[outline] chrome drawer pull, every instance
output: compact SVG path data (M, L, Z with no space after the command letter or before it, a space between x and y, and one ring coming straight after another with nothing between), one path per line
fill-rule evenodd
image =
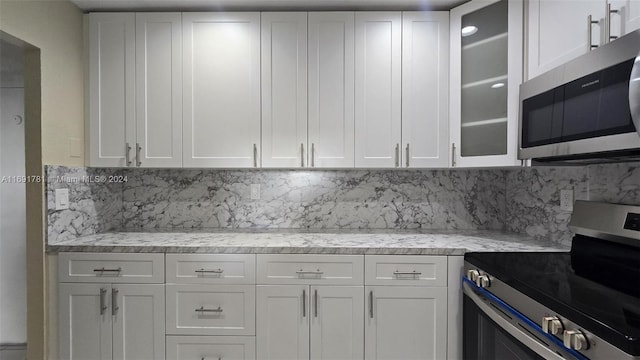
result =
M321 275L324 273L318 269L315 271L306 271L301 269L295 272L299 275L313 274L311 275Z
M393 274L397 276L400 275L413 275L415 276L422 275L422 272L417 272L414 270L410 272L397 271L396 269Z
M120 272L122 271L121 267L119 267L115 269L108 269L103 267L98 269L93 269L94 272Z
M200 308L196 309L195 308L195 312L204 313L206 312L221 313L223 312L223 310L220 306L216 309L208 309L201 306Z
M224 270L219 268L217 269L206 269L203 268L195 270L196 273L208 273L221 274L225 271Z
M202 357L201 360L206 360L205 357ZM218 357L218 360L222 360L222 357Z

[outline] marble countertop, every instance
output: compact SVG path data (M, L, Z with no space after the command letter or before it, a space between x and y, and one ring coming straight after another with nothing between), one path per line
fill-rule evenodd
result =
M569 251L563 246L517 234L494 231L370 231L329 230L323 231L291 230L265 231L196 230L187 232L176 232L158 231L148 232L134 231L105 233L86 236L47 245L47 252L149 252L172 253L266 253L299 254L402 254L427 255L462 255L466 252L488 252Z

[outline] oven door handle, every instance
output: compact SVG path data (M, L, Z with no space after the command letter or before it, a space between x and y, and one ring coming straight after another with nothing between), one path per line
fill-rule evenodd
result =
M553 350L542 344L499 315L497 311L486 304L474 290L476 288L475 283L473 286L468 283L472 281L463 277L463 284L464 294L470 298L480 309L486 315L492 320L501 328L533 351L545 359L567 360L558 354ZM577 359L587 359L583 356L574 351L561 346L566 351L573 355ZM485 292L491 297L496 297L482 289L478 290ZM518 318L525 318L523 314L517 313ZM515 309L506 309L515 314ZM548 338L547 334L541 333L541 334Z

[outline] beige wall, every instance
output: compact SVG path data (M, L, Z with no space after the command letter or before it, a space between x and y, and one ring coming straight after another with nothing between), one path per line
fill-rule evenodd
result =
M84 162L84 114L83 25L82 13L76 6L65 0L34 1L30 0L0 0L0 31L8 34L34 46L39 49L28 48L25 53L25 101L26 171L28 175L42 174L42 164L82 166ZM44 191L42 183L28 183L27 188L27 272L27 359L55 358L57 353L56 338L56 299L55 286L50 285L55 282L55 273L50 272L55 266L55 257L46 257L44 238Z
M44 164L79 166L84 165L84 116L83 49L83 26L82 13L72 2L59 0L40 1L24 0L0 0L0 30L5 32L41 49L42 113L42 158Z

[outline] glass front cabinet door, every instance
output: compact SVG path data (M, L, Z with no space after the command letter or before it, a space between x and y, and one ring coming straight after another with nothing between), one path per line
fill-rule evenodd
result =
M452 10L450 19L451 53L450 105L451 121L451 151L452 167L476 167L521 165L517 159L518 113L518 90L522 80L523 8L521 1L496 0L473 0Z

